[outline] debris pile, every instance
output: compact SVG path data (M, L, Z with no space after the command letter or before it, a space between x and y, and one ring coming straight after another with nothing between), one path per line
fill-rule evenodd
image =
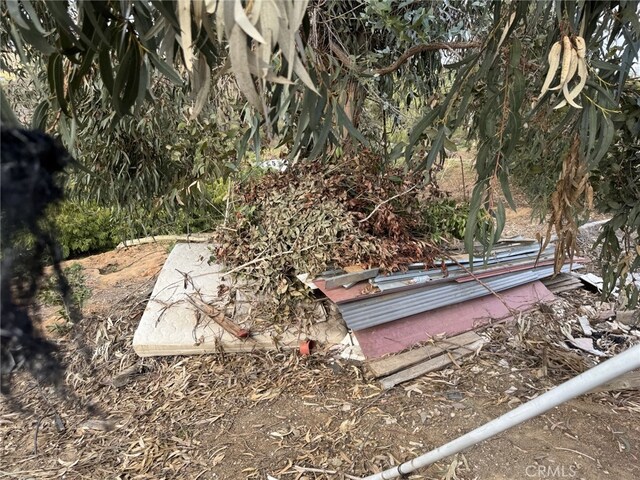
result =
M554 296L539 280L547 279L552 287L565 291L578 286L581 282L570 273L572 269L581 267L579 259L572 265L562 265L563 278L554 277L554 245L541 252L536 241L522 239L501 242L493 251L489 258L470 261L467 254L442 258L440 269L421 263L411 264L407 271L387 274L381 274L379 269L348 269L326 272L311 281L301 276L310 288L318 289L335 304L346 324L353 331L374 376L389 376L381 381L384 387L388 387L449 364L462 356L473 353L485 343L473 330L482 325L511 317L542 302L554 300ZM429 345L389 358L383 356L412 348L427 341ZM451 337L442 344L443 336Z
M236 214L230 223L216 234L214 240L216 244L215 259L248 279L256 289L278 300L303 295L304 289L296 280L295 275L306 272L313 276L330 268L356 264L376 267L387 272L400 270L415 262L430 264L435 252L428 237L427 210L431 201L441 195L434 184L425 185L422 176L391 169L381 173L379 158L367 151L343 160L348 164L332 165L302 162L292 165L283 172L268 172L257 181L235 192Z
M563 293L551 304L544 303L541 307L519 317L513 328L518 332L507 332L502 328L490 328L486 332L491 341L492 349L499 344L498 350L508 352L512 364L519 362L533 368L536 378L551 378L556 382L566 379L586 371L599 363L624 351L640 342L640 313L636 310L615 312L613 303L603 301L588 289L589 285L585 283L585 288L578 289L569 294ZM619 390L630 390L640 388L640 374L634 372L597 389L598 391Z
M357 331L439 308L496 293L552 276L554 272L553 260L554 250L553 245L540 254L538 244L531 242L521 244L508 242L496 247L488 259L476 259L470 263L468 256L464 254L442 260L441 267L432 269L429 264L419 263L411 264L406 272L379 274L378 268L352 272L337 270L326 272L315 279L310 286L318 288L330 299L336 303L348 326ZM572 269L566 264L561 270L566 273ZM581 266L577 261L574 268Z

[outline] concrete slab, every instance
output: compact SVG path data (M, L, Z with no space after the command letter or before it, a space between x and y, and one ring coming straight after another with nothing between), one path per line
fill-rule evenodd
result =
M197 298L221 310L225 309L224 300L218 296L219 289L227 284L222 277L223 266L209 263L211 252L209 244L179 243L174 247L160 273L150 299L133 338L134 351L141 356L204 354L222 352L248 352L256 350L274 350L280 348L297 348L301 340L309 338L321 343L340 343L346 332L344 325L334 319L312 325L309 336L296 328L266 325L262 327L256 325L247 313L247 309L241 309L244 315L236 315L232 320L240 326L251 329L251 336L246 339L239 339L226 331L212 319L198 311L188 298Z

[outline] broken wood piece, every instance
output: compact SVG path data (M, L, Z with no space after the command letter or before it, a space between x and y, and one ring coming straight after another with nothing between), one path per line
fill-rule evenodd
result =
M343 268L344 272L349 273L355 273L364 271L366 269L361 265L351 265Z
M465 356L473 354L484 345L485 340L480 337L480 339L472 343L444 353L436 357L408 368L399 372L379 380L381 385L384 389L389 389L399 384L416 378L427 373L438 370L453 363L453 361L461 358Z
M583 284L581 280L576 276L570 273L559 273L558 275L546 278L541 280L545 287L555 294L582 288Z
M347 273L345 274L332 277L326 280L325 284L326 288L331 289L351 284L372 278L376 277L379 272L378 268L371 269Z
M153 243L182 242L206 243L210 241L212 235L196 234L189 234L185 235L159 235L133 239L126 240L117 245L117 249Z
M393 355L374 360L367 363L368 368L375 378L387 376L414 365L437 356L450 349L468 345L481 339L481 337L473 331L469 331L462 334L439 340L434 340L433 343L402 353Z
M640 390L640 370L636 370L627 373L611 381L606 384L596 388L589 393L612 391L629 390Z
M233 322L225 318L224 311L219 311L210 305L201 300L197 300L188 295L187 299L193 306L213 320L225 330L236 337L241 339L249 337L250 333L248 330L242 328Z
M600 312L596 318L595 321L597 322L601 322L609 320L614 317L616 316L616 312L613 310L605 310L607 311Z

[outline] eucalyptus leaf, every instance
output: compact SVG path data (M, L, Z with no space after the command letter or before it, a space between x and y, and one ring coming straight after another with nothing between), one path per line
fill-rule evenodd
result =
M47 114L50 106L48 100L44 100L38 104L34 111L31 123L31 128L34 129L45 131L47 126Z

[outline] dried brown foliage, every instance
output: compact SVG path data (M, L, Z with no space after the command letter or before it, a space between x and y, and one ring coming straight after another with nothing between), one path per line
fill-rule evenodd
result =
M550 207L550 217L546 237L544 243L546 247L550 240L552 228L555 228L558 237L555 255L555 263L556 271L559 271L567 258L572 258L576 251L576 237L578 229L578 221L581 216L587 216L589 211L593 210L593 189L589 181L589 172L586 164L580 153L580 137L576 134L569 149L564 157L561 174L551 198Z
M236 192L240 205L231 224L218 232L215 239L219 247L216 252L217 258L244 275L255 280L259 290L298 294L292 287L295 275L303 273L318 274L327 269L357 264L367 267L379 267L387 271L398 270L413 262L431 262L433 249L426 239L419 237L423 215L419 214L430 198L438 194L435 184L425 185L421 176L390 169L381 173L379 158L367 151L363 151L336 164L301 162L292 166L284 172L270 172L251 184L239 187Z

